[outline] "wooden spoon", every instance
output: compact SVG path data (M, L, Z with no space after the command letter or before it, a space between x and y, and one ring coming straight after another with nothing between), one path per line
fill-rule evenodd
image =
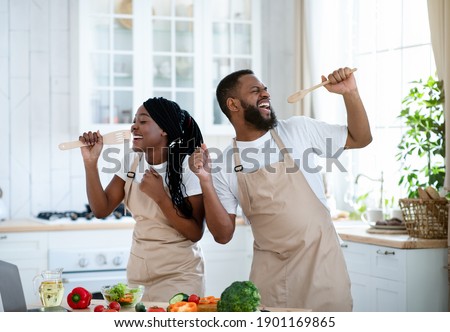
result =
M103 136L103 143L108 145L115 144L120 144L124 142L125 140L129 140L131 136L131 134L130 130L118 130L120 131L116 131L108 133L104 135ZM85 144L78 140L74 141L62 143L58 146L60 150L66 150L81 147L86 146Z
M331 82L328 80L325 81L316 85L312 87L307 89L301 90L295 93L288 97L287 101L290 103L294 103L304 98L307 94L316 89L325 85L329 84ZM357 69L358 68L353 68L352 70L351 68L351 73L355 72Z

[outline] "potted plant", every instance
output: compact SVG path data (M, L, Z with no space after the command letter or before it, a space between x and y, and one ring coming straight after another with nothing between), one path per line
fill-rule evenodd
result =
M410 90L408 95L402 100L402 111L398 117L404 120L406 127L406 132L402 135L401 140L398 146L399 151L396 157L402 164L400 172L401 176L398 184L406 187L409 198L416 198L419 187L426 188L424 187L431 186L439 190L443 187L445 174L445 137L444 114L443 104L444 98L443 83L430 76L425 83L422 80L410 82L414 85Z

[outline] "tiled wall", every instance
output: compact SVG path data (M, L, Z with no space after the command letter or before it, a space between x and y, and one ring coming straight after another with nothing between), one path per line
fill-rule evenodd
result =
M60 142L69 140L76 135L76 115L70 107L70 49L69 0L0 0L0 108L1 112L0 133L0 186L3 191L3 199L8 207L11 218L28 217L41 211L84 208L84 180L79 156L72 152L63 153L56 147Z
M79 136L78 119L79 114L74 102L74 89L70 87L74 82L71 58L74 51L71 47L71 13L77 0L0 0L0 188L11 219L35 216L42 211L60 211L67 210L84 211L86 202L84 170L79 150L61 151L57 148L59 143L75 139ZM293 88L293 79L287 80L284 71L270 70L271 64L292 63L294 54L289 50L290 39L282 29L285 38L277 38L278 32L274 28L283 29L284 24L292 23L292 17L287 20L284 14L281 19L263 29L270 29L269 35L263 31L262 36L276 45L263 53L263 73L261 77L269 87L273 87L277 95L273 102L279 118L286 117L291 112L284 101ZM270 13L273 6L280 7L278 11L285 13L292 13L294 0L275 3L269 0L263 0L263 20ZM222 148L229 143L230 137L215 137L204 137L209 147ZM111 174L102 174L101 179L105 186L110 179ZM283 50L280 54L270 49Z

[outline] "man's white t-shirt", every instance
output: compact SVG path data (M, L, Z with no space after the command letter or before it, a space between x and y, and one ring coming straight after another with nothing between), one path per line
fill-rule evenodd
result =
M300 168L311 188L321 202L328 208L323 182L320 164L318 162L318 157L329 158L337 158L343 150L348 135L347 126L330 124L307 117L301 116L295 116L285 120L279 120L275 130L279 135L287 150ZM239 202L237 177L234 169L235 165L233 153L233 144L230 144L222 153L216 156L212 163L212 170L213 182L220 201L228 213L236 215ZM282 160L282 155L270 132L253 141L237 141L243 172L251 172Z
M190 170L188 162L190 156L186 156L183 161L182 170L182 182L186 188L186 192L182 189L184 197L190 196L197 195L202 193L199 180L197 176ZM158 172L162 176L163 180L164 187L168 187L165 180L166 172L167 162L160 164L155 165L151 165L145 160L145 156L142 156L137 167L133 181L139 183L141 182L145 170L152 168ZM122 164L122 169L116 174L125 181L128 179L127 174L130 170L135 158L139 154L132 152L123 159Z

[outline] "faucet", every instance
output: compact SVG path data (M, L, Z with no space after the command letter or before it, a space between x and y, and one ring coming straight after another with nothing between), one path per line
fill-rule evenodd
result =
M356 176L354 184L357 185L360 178L360 177L364 177L371 181L378 182L380 182L380 199L379 208L383 208L383 197L384 183L383 170L381 173L381 177L377 179L373 178L361 173Z

